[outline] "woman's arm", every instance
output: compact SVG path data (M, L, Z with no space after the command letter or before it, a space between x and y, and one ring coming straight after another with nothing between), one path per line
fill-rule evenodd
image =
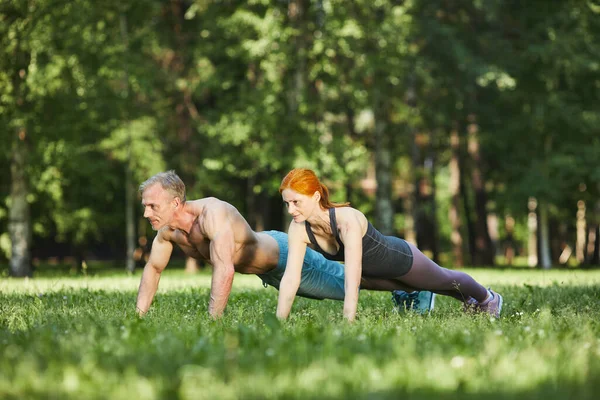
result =
M276 316L281 319L287 318L291 310L295 296L300 285L303 262L306 251L307 244L304 240L302 235L304 228L304 223L296 223L292 221L289 228L288 237L288 257L285 271L280 284L278 302Z
M362 270L362 227L359 216L356 212L352 212L339 224L340 236L345 249L344 255L345 263L345 294L343 314L346 319L352 322L355 318L358 302L359 288L361 280Z

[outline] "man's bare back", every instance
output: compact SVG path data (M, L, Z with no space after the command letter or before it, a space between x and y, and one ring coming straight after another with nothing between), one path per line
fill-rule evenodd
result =
M212 197L186 202L184 211L195 217L191 226L189 234L182 230L166 226L160 229L159 234L163 239L178 245L184 252L188 256L211 263L211 248L212 238L218 235L220 231L232 230L234 246L232 260L236 272L247 274L261 274L269 271L277 266L279 255L279 248L276 242L271 236L253 231L247 222L233 205Z

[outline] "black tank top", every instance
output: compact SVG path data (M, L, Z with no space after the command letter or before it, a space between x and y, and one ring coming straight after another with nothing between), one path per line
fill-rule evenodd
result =
M330 224L332 231L339 246L338 252L334 256L324 251L318 244L310 225L307 220L305 223L306 230L310 241L315 247L315 250L323 254L327 259L337 261L344 261L344 245L339 237L339 233L337 227L337 223L335 211L335 208L329 208Z
M369 221L367 231L362 239L362 275L366 276L386 278L395 278L404 275L411 269L413 260L412 252L407 242L402 239L391 236L385 236L377 230L376 230ZM330 224L334 235L339 246L339 251L335 254L330 254L326 252L319 246L309 223L305 222L306 231L310 241L314 246L316 251L324 255L326 259L337 261L344 261L344 246L339 236L335 211L335 208L329 208Z

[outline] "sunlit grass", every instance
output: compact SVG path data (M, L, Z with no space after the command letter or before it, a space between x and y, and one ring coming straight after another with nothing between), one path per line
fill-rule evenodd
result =
M0 290L4 293L38 293L54 292L72 289L78 289L112 291L137 291L140 281L140 274L129 275L115 273L111 275L64 277L55 276L47 277L40 277L33 279L6 279L0 280ZM188 275L181 271L167 271L161 276L159 291L167 291L188 288L210 288L211 276L209 271ZM254 275L236 275L235 280L235 288L262 288L262 281Z
M290 320L282 324L274 316L278 293L272 288L264 289L258 277L237 275L226 315L221 321L211 321L206 315L211 275L206 273L193 276L167 270L149 316L140 321L133 313L140 274L129 277L36 278L28 281L9 279L0 280L0 398L144 399L337 398L494 399L498 398L531 399L595 398L600 386L600 271L518 271L468 270L475 278L504 294L506 305L501 320L462 314L460 303L448 298L438 298L435 311L428 317L393 312L389 293L361 292L359 320L350 326L341 319L342 302L297 299Z

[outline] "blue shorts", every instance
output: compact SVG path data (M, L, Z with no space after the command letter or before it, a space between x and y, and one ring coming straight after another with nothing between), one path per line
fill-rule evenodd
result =
M301 282L296 295L314 299L328 299L343 300L345 295L344 286L344 266L338 262L327 260L324 256L308 247L307 247L302 269ZM280 284L286 268L288 252L288 234L278 231L265 231L265 233L272 237L277 241L279 248L279 258L277 267L265 274L257 274L262 280L264 284L267 284L279 289Z

